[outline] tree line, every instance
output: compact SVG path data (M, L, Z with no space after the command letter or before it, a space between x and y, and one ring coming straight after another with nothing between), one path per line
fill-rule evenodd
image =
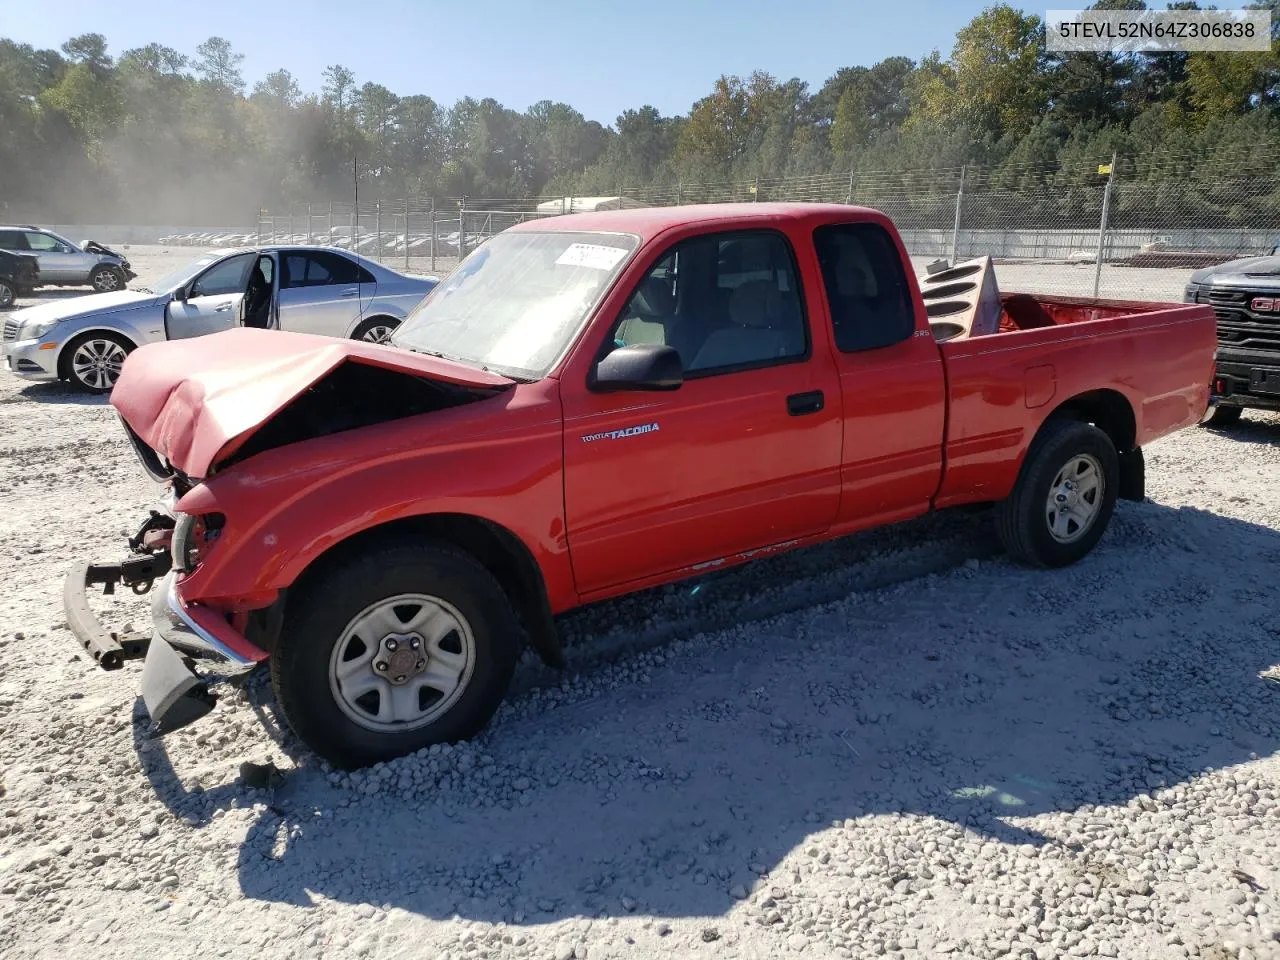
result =
M242 223L259 209L351 196L353 172L363 199L415 196L491 198L604 194L673 184L866 172L910 191L911 171L969 168L986 188L1018 192L1097 185L1096 163L1117 153L1130 181L1172 185L1186 179L1278 177L1280 153L1280 44L1259 53L1063 54L1047 51L1042 18L1003 3L987 7L960 30L950 51L839 69L815 90L799 78L781 79L763 71L717 78L685 115L664 116L650 104L623 111L610 127L587 119L571 105L543 100L520 113L488 98L465 97L446 107L425 93L398 94L335 63L324 71L323 90L305 93L287 70L277 70L249 88L242 75L243 58L224 38L211 37L189 54L155 43L112 54L101 34L76 35L54 51L0 38L0 218L63 222ZM1095 7L1144 9L1140 0L1104 0Z

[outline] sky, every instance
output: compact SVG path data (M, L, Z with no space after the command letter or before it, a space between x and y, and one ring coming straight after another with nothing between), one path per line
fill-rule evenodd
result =
M721 74L744 76L759 68L783 80L799 76L814 91L841 66L868 65L895 54L919 59L936 47L946 56L958 30L982 9L983 0L644 0L448 0L218 0L212 3L189 0L0 0L0 36L54 50L72 35L97 31L107 38L111 55L155 41L189 55L210 35L222 36L245 57L241 69L249 87L276 68L288 69L306 93L320 91L324 67L338 62L354 72L358 83L379 82L398 95L426 94L447 107L463 96L490 97L520 112L539 99L567 102L589 118L610 126L623 109L651 104L665 115L686 113Z

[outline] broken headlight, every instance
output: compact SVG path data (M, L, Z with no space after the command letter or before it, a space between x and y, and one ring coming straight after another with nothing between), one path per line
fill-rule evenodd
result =
M191 572L199 565L211 544L217 540L225 521L224 514L212 513L201 515L178 513L176 525L171 540L171 550L174 569L187 573Z

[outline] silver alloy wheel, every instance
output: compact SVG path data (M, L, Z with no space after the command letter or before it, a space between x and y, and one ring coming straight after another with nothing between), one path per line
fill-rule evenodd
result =
M91 339L79 344L72 357L71 368L74 375L80 382L94 389L102 390L114 386L126 357L126 351L118 342L106 339Z
M435 721L453 707L465 691L475 670L476 644L469 624L457 608L440 598L422 594L403 594L378 600L356 615L346 626L330 655L329 676L331 693L342 712L360 727L377 732L396 733L416 729Z
M0 308L8 308L14 303L16 296L14 288L5 283L0 283Z
M1105 490L1105 479L1100 462L1089 454L1079 454L1071 459L1057 474L1051 486L1046 505L1046 517L1050 533L1057 542L1068 544L1079 540L1092 526L1102 506Z
M92 286L99 292L112 292L118 289L119 285L119 278L114 270L107 269L98 271L94 274Z
M377 343L381 344L388 343L395 327L387 324L380 323L370 327L364 333L361 339L367 342Z

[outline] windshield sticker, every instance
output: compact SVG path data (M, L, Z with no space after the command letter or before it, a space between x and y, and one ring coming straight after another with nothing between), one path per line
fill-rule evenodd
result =
M573 243L556 259L555 264L570 266L582 266L600 270L611 270L627 254L627 250L622 248L588 243Z
M585 435L581 438L585 444L604 439L617 439L655 432L659 431L659 424L655 422L621 429Z

